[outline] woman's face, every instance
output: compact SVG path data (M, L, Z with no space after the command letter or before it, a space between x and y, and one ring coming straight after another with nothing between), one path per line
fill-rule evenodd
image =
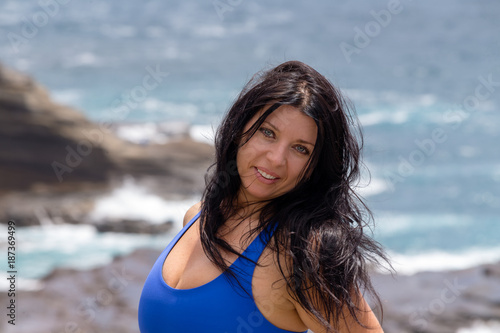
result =
M237 166L241 181L241 185L238 197L239 202L256 202L275 198L286 193L294 188L300 180L301 173L307 166L317 138L317 127L314 120L293 106L283 105L270 114L251 138L239 150L237 154ZM248 131L265 110L261 110L245 125L244 132Z

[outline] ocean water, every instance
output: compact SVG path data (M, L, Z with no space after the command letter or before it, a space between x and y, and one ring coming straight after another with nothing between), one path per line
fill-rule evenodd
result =
M47 88L55 100L78 108L92 120L134 124L121 133L131 141L161 141L152 124L170 121L190 124L192 137L210 143L212 131L247 80L258 70L292 59L302 60L322 72L352 100L364 130L366 171L359 188L375 216L374 237L386 247L397 270L404 274L427 270L460 268L500 260L500 155L498 147L500 127L500 54L499 29L500 3L495 1L361 1L272 2L244 0L236 1L73 1L23 2L7 0L0 3L0 62L33 76ZM47 274L55 267L87 268L106 263L115 255L126 253L143 246L163 248L173 234L146 236L97 233L91 226L47 225L18 229L18 250L21 285L34 286L31 281ZM129 181L109 197L100 199L93 214L97 216L140 216L154 223L171 217L179 231L184 210L200 198L189 198L181 202L166 202Z

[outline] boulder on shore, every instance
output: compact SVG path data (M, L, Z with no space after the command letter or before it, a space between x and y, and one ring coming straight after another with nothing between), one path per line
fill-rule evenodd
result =
M137 176L155 176L180 177L188 183L194 184L192 177L186 176L186 169L206 169L213 156L213 148L208 145L181 138L173 144L143 146L121 140L113 131L113 120L119 121L124 119L109 114L106 118L110 122L96 123L92 122L75 109L55 103L51 100L48 92L39 84L27 76L0 65L0 194L15 190L28 190L73 191L84 188L106 186L111 179L126 174Z
M500 322L500 262L495 264L486 264L475 267L460 270L436 272L421 272L407 276L373 275L373 282L376 289L380 294L384 308L383 325L385 333L455 333L461 328L470 327L477 323Z
M124 177L132 176L142 186L163 197L186 197L202 191L204 186L204 175L214 156L213 146L194 141L186 135L180 135L179 131L188 131L186 125L178 131L169 130L176 135L168 143L143 145L125 141L116 135L112 115L105 118L111 122L96 123L89 120L82 114L70 107L52 102L48 91L30 77L0 65L0 223L6 223L10 219L15 219L19 226L41 224L43 220L55 222L81 223L92 208L95 198L104 195L121 184ZM117 118L117 123L124 120Z

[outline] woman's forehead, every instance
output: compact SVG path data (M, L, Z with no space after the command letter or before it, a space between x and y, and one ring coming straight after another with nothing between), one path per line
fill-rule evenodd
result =
M316 123L313 118L312 118L296 107L289 105L281 105L281 106L268 115L262 122L270 124L277 130L282 131L295 131L297 136L304 136L303 141L315 142L317 134L317 128ZM259 120L259 119L269 107L269 105L256 113L247 126L249 127Z

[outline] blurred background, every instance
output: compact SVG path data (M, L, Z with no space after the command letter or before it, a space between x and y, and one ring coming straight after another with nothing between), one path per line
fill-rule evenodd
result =
M500 101L500 3L492 0L469 1L351 0L305 2L246 0L166 1L100 0L4 1L0 3L0 64L28 75L45 87L54 101L78 110L94 123L112 123L117 138L141 146L172 142L163 124L171 124L174 132L184 130L198 143L211 143L212 131L248 79L256 72L288 60L300 60L312 66L338 86L354 104L365 134L364 158L367 168L359 189L375 216L374 237L386 247L399 274L410 275L419 272L467 268L500 260L500 155L499 151ZM31 286L57 268L89 269L108 263L114 256L144 247L161 250L179 229L185 209L200 198L199 188L169 197L128 178L108 194L96 198L88 212L90 220L133 218L156 224L167 220L172 222L172 230L156 234L99 232L90 224L58 223L37 213L44 225L19 227L17 256L20 279L17 286ZM175 195L176 186L162 189Z

